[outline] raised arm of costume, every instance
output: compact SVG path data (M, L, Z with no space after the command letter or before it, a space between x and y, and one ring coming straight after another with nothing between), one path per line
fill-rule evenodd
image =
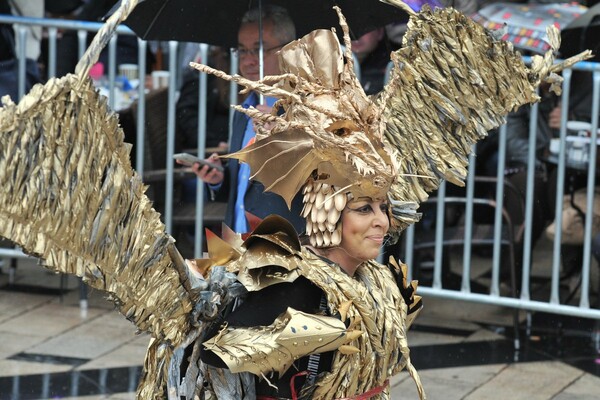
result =
M26 252L44 260L44 266L50 270L79 276L90 286L107 292L122 314L141 330L149 332L155 339L157 358L168 357L168 349L181 343L192 327L190 315L195 299L185 265L152 204L144 193L146 188L130 166L130 145L124 143L117 116L109 110L105 98L98 96L89 78L81 82L74 74L37 86L17 104L10 102L0 109L0 222L0 235L16 243ZM144 375L152 385L160 385L158 363L150 365L153 370Z

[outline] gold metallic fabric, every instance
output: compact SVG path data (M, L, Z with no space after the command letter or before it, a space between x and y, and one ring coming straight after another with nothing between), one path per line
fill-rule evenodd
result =
M191 328L189 316L195 301L188 283L187 269L151 202L144 193L147 188L131 168L129 155L130 145L124 143L117 116L107 108L106 100L95 91L88 77L82 83L76 75L68 75L60 79L52 79L44 85L37 85L17 104L7 101L0 110L0 235L18 244L25 252L44 259L44 266L54 271L80 276L91 287L106 291L121 313L141 330L149 332L156 340L151 348L152 362L147 365L142 384L160 387L163 382L159 378L162 360L168 359L170 348L179 344Z
M262 261L266 251L270 254L270 261L279 266L289 265L288 271L304 276L323 290L327 299L327 307L331 315L340 315L341 319L334 325L332 318L297 314L306 321L299 324L308 326L306 339L299 339L295 333L284 340L285 331L297 326L294 311L290 309L270 325L248 328L224 327L221 332L204 343L207 348L217 353L228 366L236 371L248 371L262 377L269 371L285 371L294 359L315 352L315 343L328 344L327 350L336 349L331 372L318 377L313 399L331 399L351 397L384 384L387 379L406 368L415 381L420 395L425 397L418 375L411 363L407 339L408 323L419 313L420 297L415 295L406 303L389 268L373 261L363 263L352 278L337 265L329 263L305 248L296 246L296 237L289 223L279 216L268 216L258 228L261 240L254 240L252 234L246 241L241 258L228 264L227 268L245 277L244 283L248 290L259 290L265 286L262 279L263 274L248 274L246 269L272 271L272 267ZM406 281L406 266L392 261L391 266L400 274L403 287L411 286ZM375 398L389 399L389 390ZM347 321L348 329L341 321ZM411 317L406 316L411 308ZM211 254L216 260L220 256ZM282 278L280 282L288 281Z
M337 349L349 340L344 323L340 319L329 317L308 314L289 308L286 312L277 318L272 325L265 327L239 328L230 328L226 327L216 336L204 342L204 346L219 356L233 373L250 372L258 376L263 376L273 371L283 374L297 358L310 354L331 351Z

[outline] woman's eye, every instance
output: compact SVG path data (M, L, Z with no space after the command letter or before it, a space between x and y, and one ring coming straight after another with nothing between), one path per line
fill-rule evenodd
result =
M358 207L352 210L359 213L368 213L372 211L372 209L370 205L366 205L364 206Z
M389 208L388 204L382 204L378 206L375 206L370 204L366 204L366 205L361 206L352 209L353 211L364 214L372 213L374 211L374 207L376 208L378 207L382 213L387 213Z

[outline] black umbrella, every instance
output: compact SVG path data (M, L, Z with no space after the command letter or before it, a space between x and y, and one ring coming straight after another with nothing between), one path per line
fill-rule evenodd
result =
M561 38L560 57L567 58L587 49L591 50L594 54L594 58L588 61L600 61L600 3L592 7L585 13L571 23L561 31Z
M237 44L237 32L244 13L252 8L258 7L259 0L142 0L125 22L140 38L148 40L170 40L196 42L235 48ZM338 24L338 16L332 8L335 4L340 6L347 20L353 38L357 38L365 33L389 23L407 20L407 14L399 9L376 0L262 0L262 4L277 4L286 8L295 23L298 37L305 35L315 29L336 27L341 37L341 30Z

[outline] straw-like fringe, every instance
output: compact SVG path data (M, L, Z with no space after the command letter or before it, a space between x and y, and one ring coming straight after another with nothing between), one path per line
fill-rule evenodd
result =
M394 200L420 202L427 200L428 192L435 190L443 178L462 187L467 172L468 156L474 143L486 136L488 131L501 125L509 112L525 104L538 101L536 90L540 82L547 78L556 81L556 77L551 75L561 67L553 66L553 55L551 50L543 57L537 56L529 70L510 43L498 40L481 26L452 8L431 10L425 6L418 14L413 13L408 24L408 31L403 40L403 47L392 55L394 66L390 82L386 87L379 103L385 125L385 139L395 151L394 157L400 176L392 185L391 196ZM415 221L413 215L399 216L393 229L396 233ZM400 1L386 0L399 6ZM576 59L586 59L586 53Z
M83 83L73 74L60 79L52 79L45 86L37 85L18 105L10 102L0 109L0 186L0 235L18 244L28 253L41 257L48 269L79 276L92 287L106 291L122 313L141 330L149 332L157 339L157 357L168 360L169 348L180 343L190 329L189 315L192 309L192 299L187 285L183 261L173 246L173 240L164 230L160 217L144 193L146 188L131 167L129 159L130 146L123 142L123 132L118 123L118 117L107 109L106 99L98 95L88 78ZM156 378L161 362L155 358L147 367L146 375L151 385L160 387L163 382Z

